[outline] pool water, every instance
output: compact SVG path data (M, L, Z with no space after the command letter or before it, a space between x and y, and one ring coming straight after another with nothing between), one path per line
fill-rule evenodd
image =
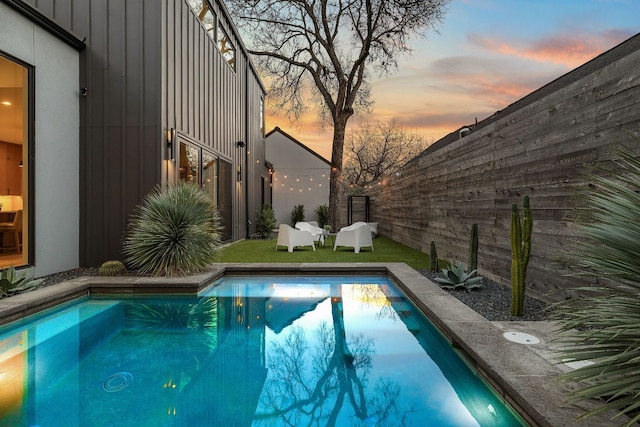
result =
M233 277L222 278L196 297L136 298L93 297L39 316L36 320L11 324L0 328L0 426L226 426L516 426L525 424L456 353L449 344L386 277L371 276L298 278L289 276Z

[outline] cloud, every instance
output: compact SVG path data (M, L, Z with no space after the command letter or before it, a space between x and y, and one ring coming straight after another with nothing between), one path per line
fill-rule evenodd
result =
M514 38L503 40L475 33L468 34L467 39L473 45L493 53L544 63L562 64L569 69L578 67L586 62L630 37L634 34L631 30L612 29L592 34L577 32L563 33L548 35L536 40L525 40Z

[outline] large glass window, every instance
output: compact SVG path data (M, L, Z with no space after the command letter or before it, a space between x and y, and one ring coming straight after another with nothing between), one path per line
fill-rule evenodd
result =
M179 170L180 176L180 180L187 182L191 182L201 184L200 177L200 150L193 146L181 142L180 147L180 165Z
M27 215L28 210L26 204L28 158L27 154L29 145L28 124L29 99L28 68L0 55L0 268L5 268L12 265L17 266L28 264L27 235Z
M203 173L202 186L209 195L211 199L217 203L218 199L218 161L217 157L210 153L203 150L202 158L203 156Z
M220 159L219 164L220 173L219 174L219 181L218 208L225 228L223 229L222 236L222 240L230 240L232 237L232 192L234 182L232 176L232 167L231 163L221 160Z
M222 240L230 240L232 236L232 185L231 164L225 161L221 160L214 154L204 149L197 147L186 142L180 142L179 169L179 180L187 182L192 182L202 186L208 194L218 209L222 222Z

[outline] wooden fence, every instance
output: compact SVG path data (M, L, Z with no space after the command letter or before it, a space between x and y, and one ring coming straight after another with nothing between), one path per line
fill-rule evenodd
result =
M619 143L630 143L629 133L640 136L640 38L639 34L470 128L471 133L457 131L437 142L405 166L399 174L383 179L369 192L371 221L379 222L380 233L428 254L430 241L435 240L440 258L467 261L472 223L479 224L479 245L478 264L481 274L505 284L510 283L510 223L512 202L522 206L523 195L530 195L534 223L531 259L528 270L527 291L559 299L568 296L567 288L580 284L579 279L567 275L559 260L576 237L569 219L576 196L589 185L583 174L587 165L611 160Z

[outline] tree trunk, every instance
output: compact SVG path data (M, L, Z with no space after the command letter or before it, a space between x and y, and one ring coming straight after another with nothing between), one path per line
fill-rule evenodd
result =
M347 121L351 114L343 114L334 118L334 127L331 162L330 183L329 206L329 221L334 232L338 232L339 228L346 220L340 217L340 211L342 191L341 180L342 182L342 167L344 146Z

